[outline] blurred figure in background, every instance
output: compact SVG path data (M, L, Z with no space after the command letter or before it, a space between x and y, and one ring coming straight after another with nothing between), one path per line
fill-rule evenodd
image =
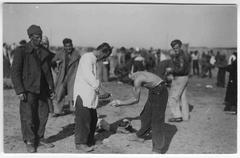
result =
M226 74L224 67L228 66L227 65L227 62L225 54L221 54L220 52L217 52L216 59L216 67L218 67L217 80L217 84L216 82L217 87L221 87L224 88L225 86L225 72Z
M43 36L42 39L41 43L43 47L44 47L49 50L50 56L50 60L52 60L54 58L55 54L50 51L49 46L49 41L47 36ZM51 116L53 115L54 111L53 103L51 98L48 98L49 112ZM53 78L54 84L56 81L56 72L53 70L57 67L55 65L53 66L52 64L51 70Z
M133 61L131 69L131 73L133 73L137 71L144 71L145 69L145 67L146 63L145 65L145 60L142 55L139 49L140 48L136 48L135 52L134 53Z
M195 75L199 76L199 55L197 50L193 52L191 56L192 57L193 65L193 75Z
M234 113L236 114L237 112L237 53L235 52L232 54L235 56L232 60L228 66L223 68L225 70L228 72L229 72L229 79L226 91L225 100L225 106L224 111Z
M9 51L8 47L6 43L3 43L3 78L10 78L10 67L11 67L9 55Z
M57 64L55 63L59 62L59 71L57 75L57 78L55 86L56 87L55 92L56 94L53 101L54 109L54 117L60 116L65 114L65 110L64 112L63 109L65 102L69 108L70 112L74 111L73 106L73 87L77 69L80 57L80 53L79 53L73 48L73 44L71 39L67 38L66 37L63 41L64 50L56 54L55 56L52 60L52 64Z

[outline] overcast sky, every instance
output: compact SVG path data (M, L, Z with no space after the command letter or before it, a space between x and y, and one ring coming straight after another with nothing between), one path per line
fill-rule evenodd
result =
M138 47L170 48L170 41L177 38L181 39L184 43L188 43L192 46L223 47L237 47L237 6L233 5L171 5L149 4L3 4L3 41L9 43L18 42L22 39L28 39L26 29L32 24L40 25L43 31L43 34L48 36L52 45L62 45L62 40L66 37L71 38L75 46L97 46L104 41L108 42L112 45L118 47L122 46L129 47Z

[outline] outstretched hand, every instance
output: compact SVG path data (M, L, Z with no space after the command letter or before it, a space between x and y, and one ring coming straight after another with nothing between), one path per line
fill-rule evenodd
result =
M110 106L117 107L121 104L120 100L114 100L109 103L107 104Z

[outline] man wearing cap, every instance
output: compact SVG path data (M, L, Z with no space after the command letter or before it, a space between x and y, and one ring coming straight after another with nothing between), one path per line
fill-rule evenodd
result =
M56 54L56 55L52 60L53 64L58 62L59 64L59 69L57 75L55 87L56 87L55 92L56 94L53 101L54 103L54 117L60 116L64 114L63 109L63 107L66 101L68 106L69 104L70 111L73 111L73 87L76 74L79 61L80 57L80 53L76 51L73 47L72 40L66 37L63 41L64 50Z
M14 87L16 93L20 100L20 110L21 128L24 141L26 145L27 151L31 153L36 152L36 148L41 145L45 147L50 148L54 146L54 145L47 143L44 137L45 128L48 118L48 98L53 97L54 93L54 87L52 75L50 65L50 55L49 51L40 44L42 37L42 31L40 27L36 25L31 25L27 31L30 41L26 45L21 47L17 47L16 52L14 56L11 74Z
M173 117L169 119L169 122L180 122L185 121L189 119L189 107L188 102L186 96L187 85L188 81L188 77L190 69L190 63L189 56L181 49L182 43L180 40L176 39L171 42L171 46L173 49L172 60L172 64L173 64L172 68L167 68L168 73L172 74L174 77L173 81L172 79L171 87L169 93L169 98L168 103L170 107Z

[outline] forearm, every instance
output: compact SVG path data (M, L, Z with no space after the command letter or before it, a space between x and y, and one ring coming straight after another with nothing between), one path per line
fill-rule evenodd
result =
M119 103L118 107L119 106L131 105L139 102L139 100L137 98L133 97L130 98L126 100L119 100L119 101L118 105Z

